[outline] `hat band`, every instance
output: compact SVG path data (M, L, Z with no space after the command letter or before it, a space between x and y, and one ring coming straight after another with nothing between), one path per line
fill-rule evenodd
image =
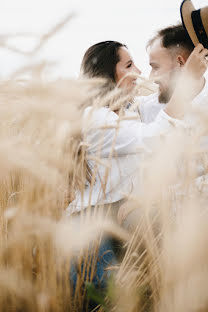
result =
M193 26L196 34L200 43L204 45L205 48L208 48L208 38L201 19L200 8L199 10L193 11L191 15Z

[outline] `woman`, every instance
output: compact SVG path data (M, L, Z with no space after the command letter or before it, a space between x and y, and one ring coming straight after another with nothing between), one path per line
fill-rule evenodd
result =
M110 91L115 89L119 84L120 90L130 93L135 88L136 77L142 73L135 65L131 56L126 46L118 42L112 41L106 41L94 45L87 50L83 58L81 68L81 72L84 77L91 78L105 78L103 82L105 91ZM110 199L111 193L108 184L105 191L105 184L109 179L107 170L108 162L115 162L107 156L103 161L103 165L100 165L97 171L97 162L92 160L88 159L88 165L91 178L87 179L86 188L81 191L77 191L75 200L71 203L67 209L68 215L79 215L81 210L85 208L84 212L94 213L96 208L100 214L102 208L106 213L112 207L113 214L116 218L118 209L123 200L119 198L114 200ZM109 237L102 240L97 253L97 260L94 265L95 274L92 281L96 288L103 289L106 285L107 278L109 274L106 275L106 268L113 264L117 264L117 257L115 251L115 242ZM117 189L115 193L119 192L117 184L119 173L119 168L118 163L112 165L116 168L112 176L110 173L112 183ZM75 288L77 283L78 273L76 265L72 265L70 273L70 278ZM114 130L113 128L104 139L108 155L111 143L109 141L112 137ZM108 116L102 116L109 112L101 108L96 112L100 115L100 122L103 117L108 120ZM100 135L98 130L98 136L92 138L92 141L100 145ZM93 152L88 150L88 156L94 154L100 158L96 151ZM90 264L86 270L90 275L92 265ZM87 132L87 136L84 141L89 141L89 136L91 131ZM109 199L103 201L100 197L100 190L103 194L103 198ZM84 262L81 262L81 271L83 276ZM94 308L96 304L91 301L90 308ZM85 280L89 279L88 274L84 272ZM117 112L113 111L113 117L118 117ZM89 260L87 256L87 261L90 262L90 258L93 258L90 251ZM90 109L86 109L85 115L88 115ZM99 123L98 114L94 120ZM86 129L82 134L86 136ZM105 96L101 89L102 97ZM133 73L137 76L128 75ZM92 253L95 249L91 247ZM91 191L93 193L91 199ZM112 115L109 120L111 120Z
M103 83L105 87L105 90L110 91L119 85L120 89L130 93L135 86L136 77L142 73L135 65L131 56L128 51L127 47L123 44L113 41L106 41L94 45L87 50L83 58L81 66L81 72L84 77L91 78L104 78ZM77 215L83 208L87 208L84 212L89 211L87 212L93 213L98 206L99 213L103 205L105 211L109 210L112 202L115 218L122 199L113 204L114 201L108 199L106 203L101 200L98 200L100 190L103 189L103 194L105 193L104 188L105 180L108 180L108 176L105 165L100 165L99 171L98 175L107 176L103 179L96 176L96 161L88 160L89 171L91 174L91 181L87 180L86 184L87 184L86 188L81 191L77 191L75 200L71 203L67 209L68 215ZM101 260L96 261L96 275L92 283L98 287L102 288L106 285L105 270L110 264L116 264L116 257L113 248L112 240L109 238L104 240L103 240L99 248L98 255ZM77 271L74 266L72 266L71 277L75 286L77 279ZM101 113L101 119L106 112L101 109L97 111ZM99 144L99 133L98 137L91 139ZM88 115L89 108L85 110L85 115ZM90 194L93 189L93 195L90 201ZM118 176L118 168L116 163L116 174ZM103 161L106 162L110 161L108 157ZM113 116L118 116L114 111ZM108 139L106 136L105 140L107 139L106 143L108 144ZM95 177L95 183L91 182ZM96 123L98 120L98 116L95 119ZM85 135L86 131L83 131L83 135ZM91 134L87 130L87 135ZM133 73L135 76L128 75ZM112 135L109 132L107 136ZM82 205L83 199L85 204ZM88 137L84 140L88 141Z

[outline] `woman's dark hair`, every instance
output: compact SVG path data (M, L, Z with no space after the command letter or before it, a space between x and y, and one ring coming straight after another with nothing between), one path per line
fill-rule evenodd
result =
M124 44L114 41L105 41L96 44L90 47L86 52L83 58L81 66L81 70L84 75L88 75L90 78L97 77L105 78L109 79L114 82L115 82L115 73L116 65L119 61L120 60L118 51L120 47L124 47L128 48Z

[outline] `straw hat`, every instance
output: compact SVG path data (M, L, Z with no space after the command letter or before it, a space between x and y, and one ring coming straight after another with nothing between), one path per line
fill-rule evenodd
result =
M199 43L203 44L204 47L208 49L208 6L202 8L198 10L195 9L193 5L191 0L184 0L181 5L180 9L182 22L184 27L187 31L192 41L195 46Z

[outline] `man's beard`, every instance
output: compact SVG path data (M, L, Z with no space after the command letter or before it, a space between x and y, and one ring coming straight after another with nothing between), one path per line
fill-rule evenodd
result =
M170 100L172 96L176 86L176 84L178 77L178 72L177 70L173 70L170 76L169 81L169 85L165 90L161 90L158 97L159 103L162 103L167 104Z
M159 103L167 104L170 100L173 92L170 92L172 91L168 89L168 90L160 92L158 97Z

